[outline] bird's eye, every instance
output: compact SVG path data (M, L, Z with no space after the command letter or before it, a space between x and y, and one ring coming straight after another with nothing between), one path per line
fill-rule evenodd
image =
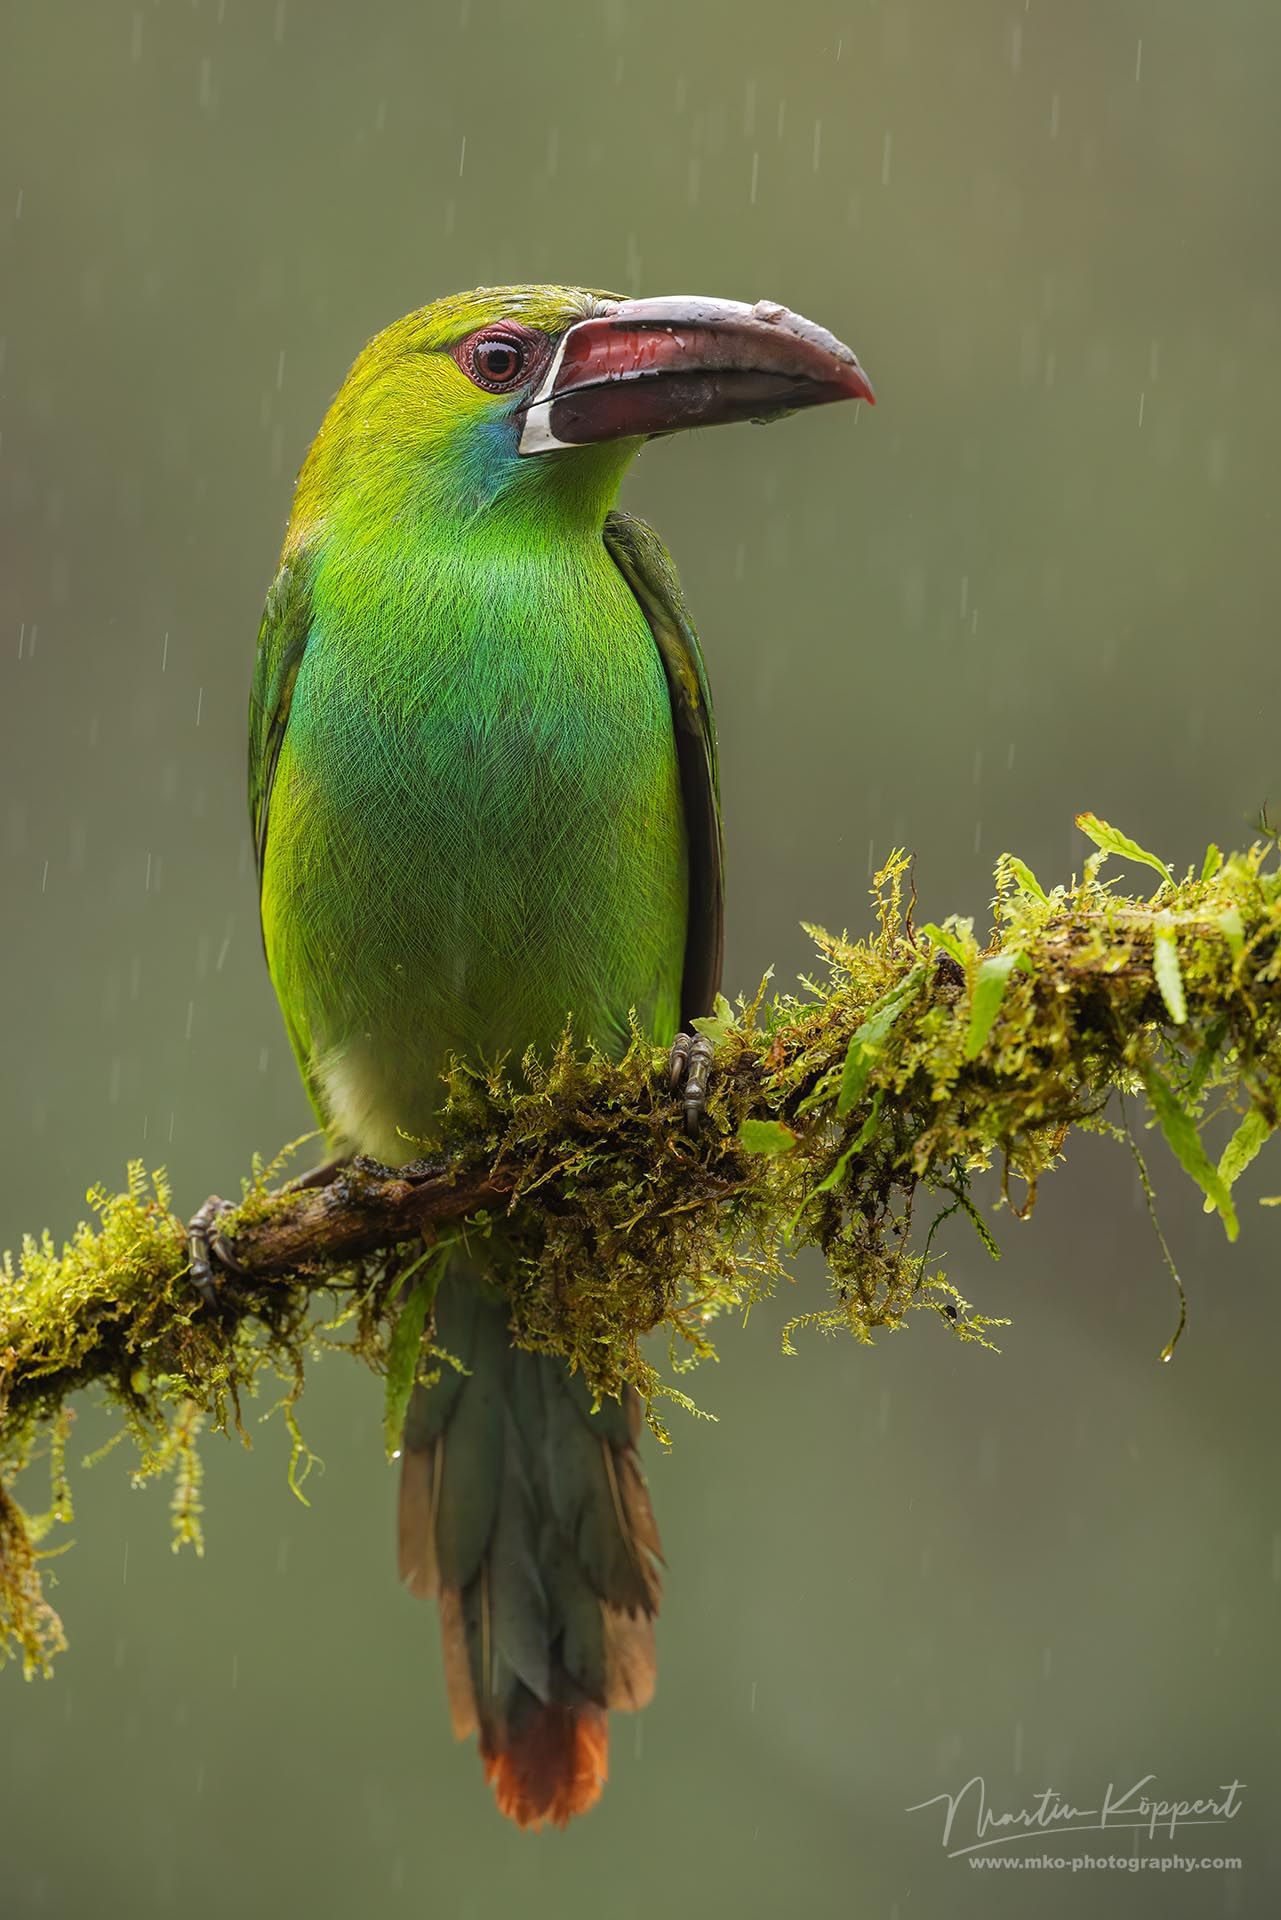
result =
M525 367L526 351L521 342L505 334L481 335L471 346L469 371L476 384L494 391L500 391L510 387L520 376Z

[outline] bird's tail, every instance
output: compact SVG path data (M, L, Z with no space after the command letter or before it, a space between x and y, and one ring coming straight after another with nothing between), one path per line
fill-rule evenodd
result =
M607 1774L607 1710L642 1708L652 1696L655 1674L653 1619L659 1605L659 1539L635 1447L639 1415L635 1394L592 1413L587 1389L560 1361L511 1347L505 1310L467 1268L455 1263L441 1282L436 1304L436 1341L467 1373L446 1364L436 1385L414 1390L405 1429L400 1492L400 1571L412 1592L438 1601L448 1693L456 1736L478 1732L482 1761L502 1812L522 1826L561 1825L596 1802Z

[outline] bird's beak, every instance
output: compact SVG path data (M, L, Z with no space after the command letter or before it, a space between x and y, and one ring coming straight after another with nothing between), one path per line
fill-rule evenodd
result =
M875 400L872 388L854 353L828 331L772 302L742 303L690 295L612 303L565 331L544 379L522 411L519 454L530 455L622 438L645 437L701 426L771 418L800 408L848 399Z

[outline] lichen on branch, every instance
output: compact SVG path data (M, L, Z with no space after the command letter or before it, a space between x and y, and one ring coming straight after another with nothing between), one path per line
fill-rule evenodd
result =
M938 1265L933 1233L948 1215L967 1215L990 1252L996 1244L971 1182L982 1169L998 1168L1002 1202L1024 1217L1075 1127L1117 1135L1138 1154L1123 1099L1136 1094L1233 1239L1239 1230L1232 1185L1281 1119L1281 874L1273 835L1226 859L1215 848L1184 878L1093 815L1079 817L1096 848L1072 885L1047 888L1013 855L998 862L991 934L980 940L970 919L918 924L906 857L895 854L874 881L875 930L860 940L813 929L821 973L794 993L757 993L699 1023L717 1050L707 1118L696 1141L681 1134L661 1055L639 1031L619 1062L566 1035L552 1060L449 1071L438 1139L405 1143L416 1159L396 1170L357 1160L324 1184L280 1188L281 1163L254 1167L239 1205L218 1224L230 1267L212 1311L189 1284L187 1238L163 1176L132 1167L124 1193L90 1192L91 1217L62 1249L44 1234L0 1270L0 1478L47 1456L54 1488L50 1513L33 1522L0 1490L0 1635L37 1671L61 1643L61 1626L40 1592L38 1540L71 1510L64 1463L73 1394L98 1385L138 1446L138 1475L174 1472L176 1535L199 1544L198 1426L239 1426L243 1403L265 1374L279 1376L297 1476L309 1458L293 1416L307 1361L323 1347L345 1346L385 1375L389 1433L413 1381L450 1361L433 1347L423 1262L457 1242L506 1289L516 1341L566 1358L604 1396L634 1384L656 1427L662 1398L691 1405L672 1378L710 1352L712 1323L768 1295L807 1245L823 1255L827 1290L787 1323L784 1347L806 1326L867 1341L924 1308L956 1338L986 1344L995 1322L974 1310ZM1101 876L1109 856L1157 875L1151 895L1124 893ZM1201 1128L1228 1109L1237 1123L1220 1156L1211 1158ZM658 1364L642 1341L658 1330L668 1338Z

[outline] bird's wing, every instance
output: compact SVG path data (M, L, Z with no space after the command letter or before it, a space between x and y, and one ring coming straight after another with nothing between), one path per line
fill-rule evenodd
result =
M691 870L689 912L682 990L682 1022L710 1013L720 982L723 947L723 857L717 748L709 685L698 641L686 614L674 566L660 538L647 524L632 516L613 511L605 521L604 538L607 549L634 594L651 629L663 663L671 701Z
M313 1072L310 1032L304 1010L274 971L261 916L264 896L269 819L274 782L288 724L295 685L312 626L310 571L305 550L298 548L283 562L268 592L258 637L256 661L250 696L248 793L258 882L263 944L293 1050L316 1113L326 1127L331 1124L322 1090Z
M297 555L283 563L269 591L259 632L249 714L249 800L260 895L262 890L272 788L289 717L294 687L311 626L311 604L303 555Z

